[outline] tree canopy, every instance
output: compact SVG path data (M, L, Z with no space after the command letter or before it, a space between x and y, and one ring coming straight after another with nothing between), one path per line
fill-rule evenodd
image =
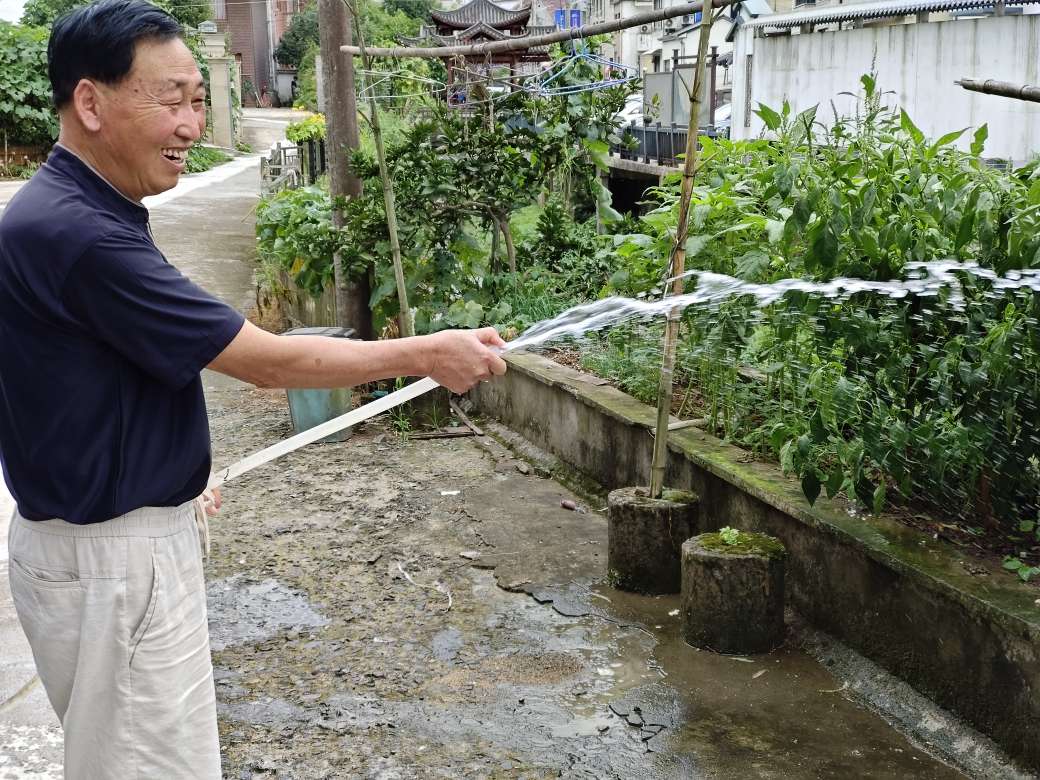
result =
M50 27L58 17L75 8L89 4L80 0L27 0L23 10L22 24L39 27ZM184 26L197 27L199 23L211 17L211 9L196 0L150 0L156 5L170 13Z

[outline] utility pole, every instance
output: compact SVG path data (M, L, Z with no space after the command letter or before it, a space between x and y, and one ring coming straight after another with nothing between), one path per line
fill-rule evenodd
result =
M348 157L359 146L353 58L339 48L353 42L351 20L342 0L318 0L319 38L323 76L330 193L333 201L332 222L334 227L344 227L343 211L335 206L338 199L356 197L361 194L361 182L350 169ZM369 307L370 287L368 276L354 280L347 278L340 256L338 252L334 256L334 276L337 319L340 326L354 328L361 339L373 339L371 311Z

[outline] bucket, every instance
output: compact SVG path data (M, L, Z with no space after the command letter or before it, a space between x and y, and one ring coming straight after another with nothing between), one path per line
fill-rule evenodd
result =
M350 411L352 407L351 388L336 388L334 389L288 389L287 393L290 415L295 433L307 430ZM319 336L335 338L356 338L356 332L353 328L331 327L301 327L288 330L283 336ZM320 440L323 442L341 442L349 439L352 433L351 427Z

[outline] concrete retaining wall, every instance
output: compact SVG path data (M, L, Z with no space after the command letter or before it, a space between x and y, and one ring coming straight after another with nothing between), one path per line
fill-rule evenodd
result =
M783 476L774 466L752 462L747 453L695 429L671 433L667 485L699 493L707 530L727 525L770 533L782 539L788 549L788 597L792 606L814 624L849 644L989 735L1017 759L1040 771L1040 606L1034 603L1040 591L1021 585L995 568L988 576L972 576L959 552L890 518L856 519L837 502L820 501L810 509L797 481ZM479 385L470 395L479 408L609 488L647 484L656 411L598 380L535 355L510 355L510 370L503 380Z

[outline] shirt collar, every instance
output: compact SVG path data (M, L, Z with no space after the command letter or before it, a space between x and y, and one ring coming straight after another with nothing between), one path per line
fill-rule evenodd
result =
M67 147L59 143L55 143L46 164L90 187L117 212L137 222L148 222L148 210L144 205L127 197L85 160Z

